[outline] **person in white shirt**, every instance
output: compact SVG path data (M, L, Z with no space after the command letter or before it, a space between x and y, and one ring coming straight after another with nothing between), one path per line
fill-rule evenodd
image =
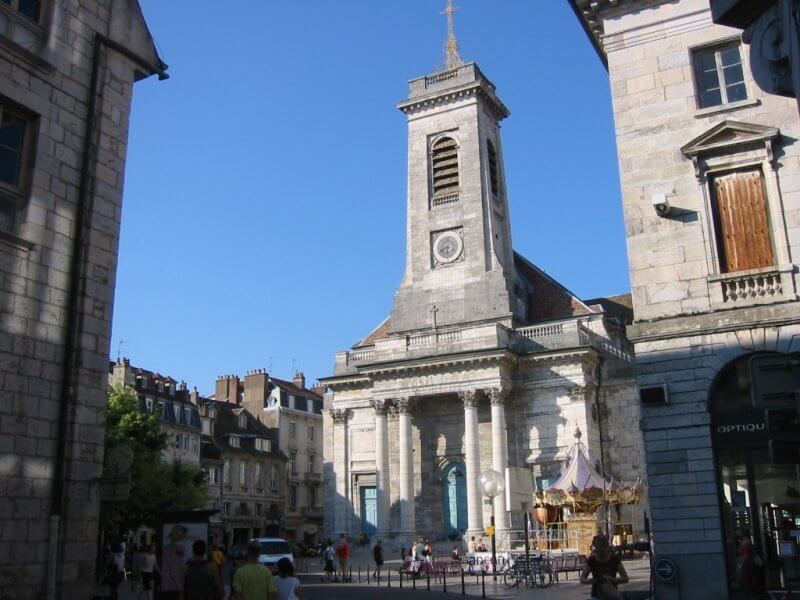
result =
M303 600L299 591L300 583L298 578L294 577L294 570L292 562L287 558L283 557L277 563L278 576L275 580L278 588L278 595L277 600Z
M144 590L148 592L148 597L152 600L154 593L154 585L157 581L159 570L156 553L156 547L152 543L148 548L147 553L142 557L141 567L142 579Z

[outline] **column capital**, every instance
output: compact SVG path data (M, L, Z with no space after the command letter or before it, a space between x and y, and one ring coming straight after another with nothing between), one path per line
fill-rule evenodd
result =
M346 423L347 417L347 413L348 413L347 409L330 409L329 412L332 418L334 424L342 424Z
M372 404L375 411L376 415L380 415L384 416L388 414L390 410L391 406L391 400L384 398L379 398L373 400Z
M399 397L395 399L395 404L399 414L410 414L411 411L415 402L415 398L410 396L404 397Z
M507 405L510 399L510 393L508 389L502 388L491 388L485 391L490 400L490 403L495 406L503 406Z
M459 398L462 402L465 408L477 408L478 404L479 396L478 390L465 390L457 392Z

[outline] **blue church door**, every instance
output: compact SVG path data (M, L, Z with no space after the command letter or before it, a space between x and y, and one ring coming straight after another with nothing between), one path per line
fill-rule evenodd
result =
M375 533L377 526L377 494L376 487L372 486L370 487L361 487L361 529L367 536L371 536Z
M467 506L465 469L462 463L450 463L443 471L443 536L460 535L467 530Z

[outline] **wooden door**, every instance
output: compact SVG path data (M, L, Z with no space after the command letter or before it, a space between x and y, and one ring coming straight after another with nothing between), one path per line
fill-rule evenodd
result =
M721 272L734 272L766 267L775 265L762 174L759 170L732 173L714 178L714 190L716 205L715 215L720 262Z

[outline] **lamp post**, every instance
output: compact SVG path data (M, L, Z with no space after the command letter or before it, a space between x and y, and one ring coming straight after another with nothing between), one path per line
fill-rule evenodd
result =
M494 499L504 491L504 479L502 474L497 471L492 469L488 469L482 473L480 480L483 494L488 498L491 505L491 540L492 556L493 578L496 582L497 578L496 534L495 529L495 514Z

